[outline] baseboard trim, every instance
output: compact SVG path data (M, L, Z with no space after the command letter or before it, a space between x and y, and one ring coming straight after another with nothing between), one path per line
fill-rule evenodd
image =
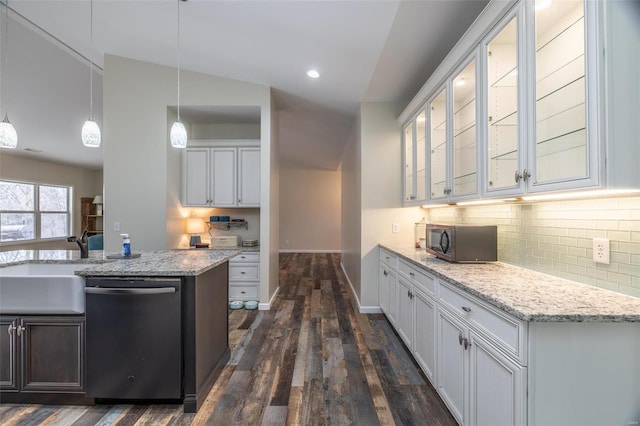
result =
M319 250L312 249L314 250L306 249L282 249L278 251L280 252L278 253L341 253L341 250L323 250L317 249Z
M353 286L346 271L342 262L339 263L352 293L356 301L358 307L358 311L363 314L373 314L382 313L381 307L377 306L362 306Z
M272 305L275 300L276 297L279 292L280 287L277 287L273 295L269 301L268 303L259 303L258 308L260 310L270 310Z

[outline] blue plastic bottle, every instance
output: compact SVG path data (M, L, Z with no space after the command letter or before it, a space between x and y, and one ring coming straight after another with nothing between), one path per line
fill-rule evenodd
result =
M129 234L120 234L123 238L122 243L122 255L126 257L130 257L131 255L131 246L129 236Z

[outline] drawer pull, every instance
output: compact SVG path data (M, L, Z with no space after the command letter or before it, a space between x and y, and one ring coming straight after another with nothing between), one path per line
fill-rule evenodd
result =
M408 274L412 277L415 277L415 273L411 272Z
M245 271L241 271L241 274L246 274L246 272Z
M391 258L389 256L385 256L385 259L389 260Z
M246 294L246 291L241 291L241 294Z
M471 312L471 308L470 307L462 306L462 310L468 313Z

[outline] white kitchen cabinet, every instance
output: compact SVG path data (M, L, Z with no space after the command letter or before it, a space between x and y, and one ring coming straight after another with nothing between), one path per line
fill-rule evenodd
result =
M463 345L465 341L468 328L457 318L445 310L440 309L438 313L437 368L437 388L438 392L454 417L461 424L469 424L467 410L468 406L469 376L469 357Z
M404 149L404 205L418 205L426 201L426 184L427 180L426 171L426 110L424 108L405 126L403 139Z
M397 256L382 248L380 250L379 298L380 308L387 317L392 325L396 326L396 314L398 310L397 302L398 300L397 265L398 261Z
M245 301L252 300L257 301L259 297L259 271L260 267L259 256L259 252L243 252L229 260L229 301Z
M427 102L427 131L428 196L425 205L474 199L519 196L528 194L589 189L634 189L640 187L640 174L632 161L640 155L638 120L628 120L628 113L637 109L640 96L640 56L637 49L640 38L637 23L628 17L637 14L629 1L542 0L528 1L492 2L469 29L399 117L405 131ZM478 84L470 85L473 74ZM476 93L467 92L473 86Z
M523 382L526 374L526 368L519 365L504 355L474 331L470 331L469 342L470 371L469 386L469 424L480 426L521 425L526 424L525 411L522 407L525 400Z
M239 167L238 178L238 206L245 207L260 207L260 163L261 157L260 148L256 147L248 147L246 148L238 148Z
M474 51L466 60L447 80L444 86L437 90L435 95L428 101L429 117L428 157L430 166L430 191L429 202L446 202L476 197L479 193L479 128L477 124L478 104L477 52Z
M189 147L183 152L183 205L190 207L260 207L260 147L255 145L256 141L189 141Z
M380 262L379 271L379 306L383 313L387 313L389 310L389 276L390 274L388 266Z
M396 328L399 335L407 346L413 353L414 318L413 285L405 278L399 275L398 280L398 304L397 323Z
M419 289L414 287L415 321L415 336L413 353L416 360L429 380L435 384L436 350L436 329L437 313L436 304L434 300Z

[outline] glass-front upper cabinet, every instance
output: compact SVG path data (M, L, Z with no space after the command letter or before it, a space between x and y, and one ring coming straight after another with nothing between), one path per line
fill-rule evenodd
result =
M477 194L478 190L478 137L476 113L477 109L476 70L476 61L475 56L459 73L452 78L453 133L452 158L452 197L457 197Z
M511 188L518 190L522 176L523 170L520 159L520 131L518 57L518 17L515 13L507 17L504 24L490 34L482 49L486 60L486 109L487 133L487 180L485 184L485 190L490 193Z
M430 200L447 199L449 193L447 181L447 90L445 86L429 103L427 108L430 113L429 125L430 123L429 142L430 186Z
M405 169L404 178L404 205L411 205L423 203L426 199L426 114L423 107L420 113L411 120L404 128L404 165Z
M587 126L587 97L585 39L585 2L581 0L536 0L534 8L534 22L535 64L533 126L535 144L533 157L535 164L530 163L534 185L583 179L589 176L589 150Z

